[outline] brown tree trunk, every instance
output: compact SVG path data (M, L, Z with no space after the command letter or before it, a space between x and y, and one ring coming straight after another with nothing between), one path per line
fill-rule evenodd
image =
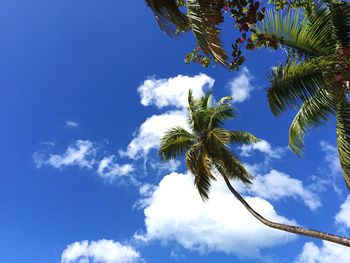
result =
M233 194L244 206L254 217L267 226L284 231L297 234L316 238L328 241L339 244L345 246L350 247L350 239L348 238L334 235L311 229L301 227L293 226L285 224L273 222L266 219L254 210L251 207L243 198L232 186L228 178L223 175L224 181L225 179L226 184L229 189Z

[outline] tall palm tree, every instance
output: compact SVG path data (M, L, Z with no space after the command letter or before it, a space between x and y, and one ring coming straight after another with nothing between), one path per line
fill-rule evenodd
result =
M336 118L336 127L338 151L346 185L350 188L350 102L349 98L350 84L350 3L343 0L324 0L316 2L313 12L303 14L299 12L269 12L262 22L258 23L255 29L255 44L272 46L276 47L278 42L289 54L285 65L280 65L274 69L270 75L270 87L267 91L268 102L273 114L278 115L289 108L299 109L290 127L289 134L289 146L297 155L301 155L303 151L304 137L308 129L324 124L334 114Z
M195 99L190 89L188 97L188 121L191 131L187 131L185 128L177 126L168 130L162 138L159 153L160 157L164 160L168 160L185 155L187 168L195 177L195 184L203 200L208 199L211 184L211 180L216 180L216 175L220 174L231 192L244 206L251 214L261 222L266 225L273 228L289 232L322 239L350 247L350 239L321 232L310 229L273 222L266 219L250 207L249 205L233 187L230 182L230 179L236 179L241 181L246 184L251 184L252 177L230 150L230 144L249 144L258 142L260 140L250 133L243 131L231 131L223 128L225 120L234 118L236 116L234 108L231 105L232 97L224 97L215 105L212 104L212 97L211 92L199 99Z

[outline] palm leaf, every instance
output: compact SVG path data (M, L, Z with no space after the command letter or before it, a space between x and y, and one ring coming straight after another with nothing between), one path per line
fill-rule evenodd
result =
M329 72L333 71L336 63L333 58L325 57L313 58L307 61L298 63L294 62L290 62L285 66L279 66L272 71L270 78L271 87L267 91L267 96L270 108L274 115L279 115L280 113L288 108L299 108L304 101L311 97L314 93L325 85L325 82L323 76L323 72Z
M334 1L327 1L329 6L330 14L338 41L340 42L341 46L346 48L349 47L350 39L350 3L345 1L336 2Z
M240 144L252 144L260 141L262 140L256 137L252 134L248 132L244 131L231 131L229 132L230 136L230 141L231 143Z
M154 14L160 28L164 32L168 35L172 36L176 35L180 31L188 31L190 28L189 22L187 18L179 9L176 3L176 1L172 0L146 0L147 5L150 7Z
M162 138L160 144L160 148L159 153L160 157L164 160L169 160L185 154L186 152L191 146L194 143L195 139L193 135L181 127L177 126L176 127L169 129Z
M220 36L220 30L216 26L223 22L222 9L225 4L225 0L187 0L186 3L187 11L187 15L191 25L193 32L198 43L206 54L211 54L221 65L226 65L228 57L222 46Z
M315 15L309 16L307 20L299 10L294 10L274 12L275 11L269 10L262 21L255 25L253 39L257 39L259 35L266 34L271 37L275 36L278 41L281 45L294 50L294 55L302 54L305 56L309 56L326 55L332 53L335 49L336 41L332 41L332 36L334 33L334 29L330 17L325 16L325 10L316 10L315 13L322 13L322 15Z
M303 104L301 108L295 117L290 127L289 132L289 145L293 152L300 156L303 151L304 139L305 134L308 129L314 127L324 124L328 120L329 116L335 114L334 97L330 92L325 89L321 89L306 101Z
M336 116L337 122L337 140L340 163L343 171L343 175L347 186L350 188L350 104L348 99L345 97L338 102L337 107L337 112Z

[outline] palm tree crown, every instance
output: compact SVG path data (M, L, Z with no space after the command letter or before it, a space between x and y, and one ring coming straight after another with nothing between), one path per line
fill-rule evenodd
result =
M284 231L317 238L340 244L346 246L350 246L350 239L326 233L311 229L274 222L267 219L254 210L234 188L231 184L229 178L238 179L247 184L251 183L252 178L239 161L232 153L229 147L231 143L247 144L254 143L260 140L253 135L244 131L231 131L223 129L224 121L235 117L235 112L230 103L232 99L231 97L224 97L215 105L212 104L212 97L211 93L199 99L194 99L190 89L188 97L188 123L190 127L190 131L178 126L174 127L167 131L161 141L159 153L161 158L165 160L169 160L181 155L186 155L186 162L188 169L195 177L195 184L203 200L207 200L210 187L210 181L215 179L215 171L221 174L228 188L241 204L258 220L267 226Z
M231 105L232 97L224 97L215 105L212 104L212 94L210 93L199 99L195 99L190 89L188 97L188 123L191 130L190 132L182 127L177 126L167 131L162 139L159 153L162 159L167 160L175 158L179 155L186 155L186 164L189 170L195 177L195 184L202 198L207 199L210 186L210 179L216 179L214 175L215 171L228 178L233 178L238 179L247 184L251 183L251 176L229 149L230 143L247 144L254 143L260 140L253 135L244 131L230 131L223 128L224 121L236 117L235 110Z
M289 134L289 146L298 156L303 152L304 136L308 129L326 123L330 116L335 115L337 123L337 140L340 162L346 184L350 188L350 103L349 99L350 77L350 4L344 1L332 0L317 1L313 12L304 14L294 11L287 14L282 12L276 13L271 12L255 27L255 43L275 47L278 43L287 50L288 56L286 65L276 67L270 75L270 87L267 92L269 105L274 115L278 115L288 108L299 109L290 127Z

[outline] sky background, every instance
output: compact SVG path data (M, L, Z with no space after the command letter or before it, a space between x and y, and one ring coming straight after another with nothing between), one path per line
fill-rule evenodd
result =
M212 88L216 100L224 96L233 95L239 117L227 123L228 129L247 130L264 140L252 146L232 148L256 178L250 190L235 182L237 188L254 208L267 218L281 222L296 224L348 236L350 224L350 197L342 178L336 152L334 119L326 127L311 131L306 140L306 150L303 158L298 158L287 149L287 134L294 112L289 112L275 119L268 108L264 90L268 85L266 75L273 65L284 61L284 53L264 50L247 53L247 62L239 72L230 72L219 66L204 68L197 64L184 65L184 55L195 46L191 33L175 39L167 38L158 28L152 14L143 1L79 0L44 1L40 0L2 0L0 4L0 253L0 262L8 263L87 262L123 263L132 262L214 262L313 263L348 262L350 250L342 247L269 229L250 216L225 188L221 179L213 184L209 202L202 202L181 159L168 163L162 163L157 156L159 138L172 126L185 124L187 91L190 87L197 97ZM228 48L235 35L228 24L223 27L225 44Z

